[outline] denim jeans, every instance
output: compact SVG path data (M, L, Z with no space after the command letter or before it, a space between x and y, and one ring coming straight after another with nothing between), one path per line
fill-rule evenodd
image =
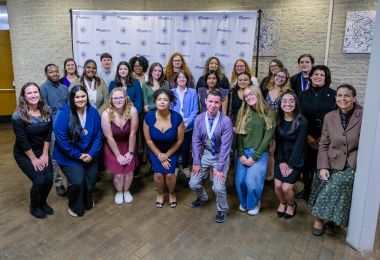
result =
M268 152L264 152L256 162L250 167L243 165L237 156L236 163L235 184L239 199L242 207L248 210L254 209L257 205L261 198L262 193L265 179L268 157ZM243 150L245 156L248 158L255 153L255 148L248 148Z

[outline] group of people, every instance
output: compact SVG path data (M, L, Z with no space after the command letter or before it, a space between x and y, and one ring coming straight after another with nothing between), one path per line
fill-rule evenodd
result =
M17 108L12 118L16 139L14 154L17 164L32 181L30 193L30 212L34 217L43 218L55 212L46 201L54 180L59 195L68 197L68 213L76 218L95 206L92 196L101 164L113 175L113 183L116 190L115 204L132 203L133 197L129 191L134 173L139 170L139 153L147 147L157 195L155 204L158 209L165 205L165 194L168 193L168 206L174 209L177 205L175 190L178 174L184 174L189 180L189 187L196 193L196 198L191 204L192 208L202 207L209 199L202 182L210 178L216 197L216 222L221 223L226 221L229 209L227 202L226 180L230 165L230 160L234 162L235 187L240 202L239 210L250 215L259 215L263 188L266 180L274 179L275 191L279 201L277 215L286 219L294 217L297 211L296 197L308 200L311 212L315 218L312 233L318 236L325 233L334 234L338 227L347 227L355 170L363 108L356 103L356 89L347 83L334 90L330 88L331 76L329 68L323 65L314 65L314 59L309 53L298 57L299 73L291 77L281 61L275 58L270 62L267 76L258 85L258 80L252 76L247 62L241 58L235 61L230 81L224 73L222 65L217 57L209 57L205 64L205 71L196 84L183 55L177 52L172 54L165 68L159 63L150 64L145 57L137 56L128 61L121 61L113 72L112 55L105 53L100 56L102 67L99 72L95 60L88 60L84 63L82 76L78 75L75 61L71 58L64 61L64 77L59 79L59 69L54 63L45 66L46 81L39 87L36 83L28 82L22 87ZM293 187L302 174L304 189L295 196ZM63 185L60 169L67 178L67 192Z

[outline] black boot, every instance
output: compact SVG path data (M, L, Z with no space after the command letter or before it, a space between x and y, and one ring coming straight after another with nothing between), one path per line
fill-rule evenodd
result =
M84 214L84 212L83 203L82 206L77 205L79 200L81 200L81 198L77 198L80 196L80 191L81 187L80 186L76 184L73 184L67 187L67 195L69 202L68 207L69 205L70 210L79 216L83 216Z
M40 201L41 187L38 186L41 186L37 184L33 184L30 191L30 212L34 217L39 218L46 218L46 213L42 210Z
M46 183L45 183L44 187L43 187L40 199L41 201L41 207L44 212L48 215L53 215L54 213L54 212L53 208L48 205L47 202L47 198L51 189L52 185L52 182L48 182Z

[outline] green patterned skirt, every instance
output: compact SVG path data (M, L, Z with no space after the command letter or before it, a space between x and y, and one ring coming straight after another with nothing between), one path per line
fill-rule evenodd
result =
M354 180L354 171L347 163L345 167L342 171L334 170L330 170L330 177L327 182L319 179L319 172L314 179L309 201L309 205L312 215L325 220L334 222L337 225L341 227L347 227L351 204L352 193Z

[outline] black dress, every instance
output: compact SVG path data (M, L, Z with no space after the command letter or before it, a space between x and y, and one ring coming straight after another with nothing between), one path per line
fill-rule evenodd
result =
M238 91L239 87L236 85L232 88L231 93L231 104L230 113L230 117L232 121L234 126L235 126L238 112L241 107L243 103L243 101L238 95Z
M207 86L207 84L205 79L205 75L202 75L197 82L196 87L197 92L198 90L198 89L202 87L206 88ZM224 75L225 76L221 79L220 80L220 86L218 87L225 89L229 89L230 87L229 81L228 80L226 76Z
M302 119L298 128L295 132L289 134L292 126L293 121L284 121L281 125L277 125L275 137L276 144L276 148L274 156L275 160L274 174L275 178L283 182L293 184L298 180L299 175L300 171L304 164L304 156L306 148L306 141L307 131L308 127L306 119ZM285 177L281 173L279 165L284 162L287 163L289 167L293 169L293 172L289 176Z

